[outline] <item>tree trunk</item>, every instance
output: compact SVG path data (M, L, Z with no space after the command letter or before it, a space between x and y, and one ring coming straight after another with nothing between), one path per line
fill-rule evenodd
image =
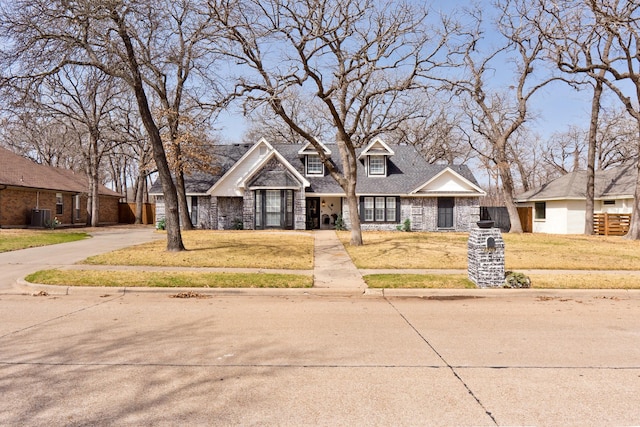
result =
M135 220L135 224L142 224L143 208L143 192L145 179L146 179L144 171L140 170L136 185L136 190L135 199L136 205Z
M359 246L363 245L363 241L361 229L361 225L359 211L359 202L355 190L355 181L347 185L345 192L349 209L349 213L351 225L351 234L350 245L355 246Z
M594 235L594 201L595 193L594 189L595 185L595 166L597 135L597 130L600 108L600 101L603 90L603 83L598 79L594 88L591 110L591 116L588 140L587 171L586 197L585 206L585 226L584 235Z
M137 60L131 39L127 31L126 24L116 9L111 9L112 17L118 28L119 35L122 40L126 50L128 66L133 80L129 82L134 91L141 119L151 142L152 150L163 192L165 207L165 215L167 235L167 250L174 252L185 250L181 235L178 212L178 204L176 188L173 182L161 136L150 109L148 100L145 92L139 65Z
M184 174L181 170L176 173L176 187L178 198L180 217L181 224L184 230L193 230L193 225L189 213L186 192L185 187Z
M509 163L506 158L506 154L504 148L506 141L502 145L498 145L497 152L497 167L499 176L502 182L502 189L504 200L504 202L508 212L511 224L510 233L521 233L523 232L521 223L514 197L514 185ZM500 147L504 147L501 150Z
M92 194L91 197L92 202L91 205L91 226L96 228L99 224L99 182L97 170L92 171L91 182L92 180L91 189Z
M640 240L640 160L637 160L637 164L636 173L637 173L635 190L634 195L631 221L629 230L625 238L632 240ZM639 123L639 131L640 129L640 121Z

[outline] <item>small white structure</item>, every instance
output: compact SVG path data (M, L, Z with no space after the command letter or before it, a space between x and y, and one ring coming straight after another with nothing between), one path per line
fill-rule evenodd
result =
M584 233L585 224L587 171L577 171L562 176L542 186L519 195L515 198L519 207L532 207L533 227L533 233L568 234L580 234ZM594 213L631 214L637 174L636 164L629 164L600 171L595 173Z

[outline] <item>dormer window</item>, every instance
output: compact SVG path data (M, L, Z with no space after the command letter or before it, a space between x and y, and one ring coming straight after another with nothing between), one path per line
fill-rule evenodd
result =
M386 176L386 156L368 156L368 174L371 176Z
M306 169L306 175L314 175L312 176L324 175L324 166L321 160L319 155L305 155L306 163L305 167Z

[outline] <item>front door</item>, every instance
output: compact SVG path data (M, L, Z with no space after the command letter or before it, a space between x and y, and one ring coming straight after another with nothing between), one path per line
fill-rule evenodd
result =
M437 224L438 228L453 228L454 224L453 222L454 212L454 198L446 197L438 198L438 222Z
M320 198L306 198L306 230L319 229L320 227Z

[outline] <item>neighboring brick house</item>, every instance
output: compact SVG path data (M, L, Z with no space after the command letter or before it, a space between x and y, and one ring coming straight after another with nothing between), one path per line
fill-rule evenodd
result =
M88 180L85 174L77 174L70 170L41 165L0 147L0 227L46 226L54 217L63 225L83 225L87 223L87 206ZM121 195L100 185L99 194L99 220L101 224L118 223L118 205Z
M195 173L185 178L188 205L192 221L196 227L207 229L308 229L333 228L337 218L341 216L347 229L350 225L348 207L343 190L327 172L313 146L305 145L269 144L264 138L252 145L226 145L216 146L212 155L218 174ZM363 230L393 230L408 218L414 231L468 231L479 218L479 198L485 194L467 166L428 164L413 146L389 145L377 138L366 147L357 150L358 162L357 194L360 202L360 216ZM160 183L156 181L149 192L156 197L156 220L163 218L165 211ZM336 167L341 170L341 159L336 145L326 143L324 150Z

